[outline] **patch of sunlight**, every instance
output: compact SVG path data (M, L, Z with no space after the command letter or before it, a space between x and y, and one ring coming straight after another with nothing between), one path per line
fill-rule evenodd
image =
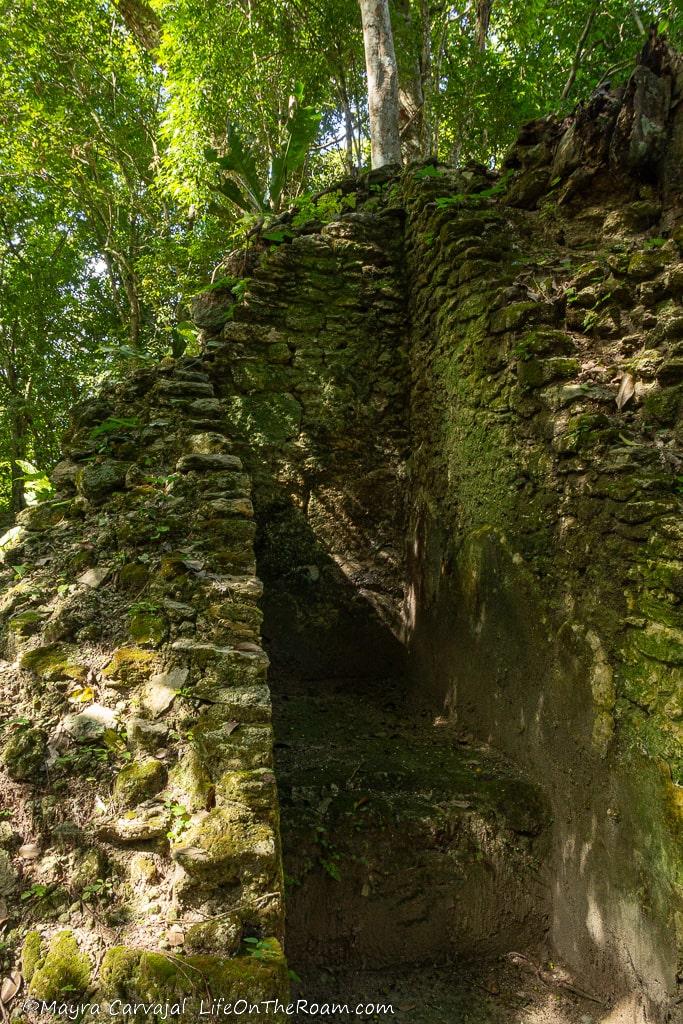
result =
M605 932L603 918L602 914L592 894L588 895L588 908L586 916L586 926L593 939L598 945L603 946L605 941Z
M645 1024L646 1019L641 1001L635 994L619 1000L615 1007L604 1016L599 1016L596 1024Z
M562 1024L574 1024L575 1020L564 1011L560 1005L560 1000L557 995L549 993L541 1002L532 1007L524 1008L515 1019L515 1024Z
M0 538L0 552L11 546L18 537L22 530L21 526L13 526L5 533Z
M646 1024L646 1019L641 1002L635 995L624 997L609 1011L597 1007L577 1017L576 1008L564 1009L561 1005L561 998L550 992L540 1003L520 1011L513 1024L576 1024L577 1020L590 1024Z

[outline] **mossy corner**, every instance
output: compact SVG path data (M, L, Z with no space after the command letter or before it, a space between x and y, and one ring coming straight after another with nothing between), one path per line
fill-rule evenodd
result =
M134 1001L165 1005L181 1004L183 1013L177 1018L189 1022L195 1021L200 1008L205 1011L213 1005L236 1004L243 1000L246 1006L240 1018L250 1022L260 1019L265 1010L264 1004L277 999L286 1004L289 994L289 976L278 940L272 939L267 942L267 956L252 955L229 957L214 955L176 956L159 952L143 951L124 946L109 948L101 964L99 994L103 1002L115 1005L115 1000ZM284 1015L270 1012L268 1017L276 1021L284 1020ZM246 1012L247 1007L259 1006L253 1013Z

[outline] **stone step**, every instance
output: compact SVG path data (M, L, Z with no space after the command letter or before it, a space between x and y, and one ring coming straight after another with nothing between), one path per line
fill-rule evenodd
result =
M460 744L452 728L414 713L404 718L388 705L377 705L376 698L328 693L285 696L275 680L274 716L276 767L280 797L285 871L294 881L288 906L288 954L293 967L335 962L378 968L401 963L451 959L460 955L494 955L541 938L546 924L547 890L538 874L538 863L547 842L545 806L537 790L499 757L486 749Z

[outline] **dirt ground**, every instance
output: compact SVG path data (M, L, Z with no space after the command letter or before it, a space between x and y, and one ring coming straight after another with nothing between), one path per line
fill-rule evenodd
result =
M338 973L318 969L306 973L296 991L297 997L312 1003L347 1003L351 1012L311 1015L309 1011L299 1015L296 1020L327 1024L357 1018L368 1021L391 1021L397 1024L627 1024L637 1018L624 1015L619 1009L603 1006L555 984L541 980L530 965L517 966L505 958L485 964L464 964L445 967L402 967L393 972ZM390 1004L391 1010L355 1014L355 1009L361 1004Z

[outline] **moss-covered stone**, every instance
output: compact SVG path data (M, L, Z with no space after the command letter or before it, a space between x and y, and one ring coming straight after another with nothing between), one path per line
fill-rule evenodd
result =
M515 330L528 322L538 308L538 303L525 301L508 304L492 314L490 320L490 328L493 333Z
M149 577L149 571L143 564L136 562L130 562L121 567L118 576L118 582L121 589L125 591L141 591L148 581Z
M132 640L138 644L145 644L157 648L166 638L168 631L168 622L166 617L161 611L143 608L138 608L131 611L129 619L129 630Z
M658 248L651 248L635 252L631 257L628 264L628 275L638 280L645 280L654 276L661 271L670 259L669 255Z
M275 836L271 827L246 808L236 805L213 809L205 818L194 824L183 834L181 842L173 850L174 859L183 867L191 879L224 885L238 881L243 873L266 875L277 872L277 848Z
M187 931L185 945L190 952L203 953L220 953L225 956L232 956L237 952L240 946L242 931L242 922L236 914L234 917L224 916L217 920L198 923L191 926Z
M134 646L127 646L116 650L111 660L103 670L102 674L105 679L131 685L143 682L152 674L156 663L156 657L153 651Z
M70 878L71 886L78 893L87 886L91 885L104 877L107 871L107 861L103 852L97 848L92 848L77 858Z
M134 807L160 791L166 783L167 771L161 762L153 758L148 758L143 760L135 761L122 769L116 779L113 793L115 801L122 807Z
M556 357L543 360L533 359L523 361L518 364L518 380L523 387L532 388L542 387L556 380L573 376L579 371L579 363L576 359L565 357Z
M56 934L51 940L47 954L33 974L29 989L31 995L41 1000L50 1001L64 997L72 998L82 993L88 988L91 978L91 965L88 955L80 951L72 930L66 929Z
M213 999L231 1003L243 999L253 1004L277 998L286 1003L289 989L287 967L276 939L268 941L269 956L262 958L247 956L235 957L211 955L172 956L122 947L115 947L107 951L102 962L100 977L103 996L108 999L119 998L162 1005L181 1001L183 997L188 997L184 1019L188 1023L197 1020L198 1000L203 999L206 1007L208 992ZM260 1019L262 1015L245 1013L242 1019L249 1021Z
M233 802L250 808L266 810L277 805L277 793L275 775L270 769L265 768L252 771L226 772L220 779L217 785L217 796L221 802Z
M64 502L53 503L48 501L39 503L21 511L17 517L17 524L29 531L40 532L56 525L64 519L67 510Z
M83 680L87 674L88 668L76 660L77 651L67 645L59 644L50 644L35 648L25 653L20 660L21 667L33 673L45 681L56 681L64 679Z
M37 728L26 728L16 731L3 748L2 759L11 778L20 781L28 782L33 781L44 772L47 749L47 736L44 730Z
M45 615L35 610L27 610L16 615L11 618L8 623L8 629L14 633L21 636L30 636L38 631Z
M196 749L191 749L172 767L169 776L169 787L183 806L193 813L204 809L214 788L210 773Z
M17 876L13 867L9 853L5 849L0 849L0 897L4 897L8 896L14 892L17 886Z
M636 648L641 652L654 660L674 665L683 665L683 631L653 623L644 630L635 634L633 642Z
M228 417L239 435L249 438L251 442L258 445L275 444L292 439L298 435L301 423L302 411L300 403L293 395L285 393L272 395L236 397L228 402Z
M109 999L122 998L130 993L132 986L132 981L142 953L138 950L123 946L115 946L108 949L103 958L100 969L99 978L102 994Z
M112 460L106 460L101 462L88 464L79 471L76 478L76 485L80 493L89 500L97 504L105 500L112 491L124 489L126 480L126 474L129 468L129 463Z
M22 974L26 983L30 983L42 958L43 951L41 934L37 931L33 930L26 934L22 948L21 957Z

